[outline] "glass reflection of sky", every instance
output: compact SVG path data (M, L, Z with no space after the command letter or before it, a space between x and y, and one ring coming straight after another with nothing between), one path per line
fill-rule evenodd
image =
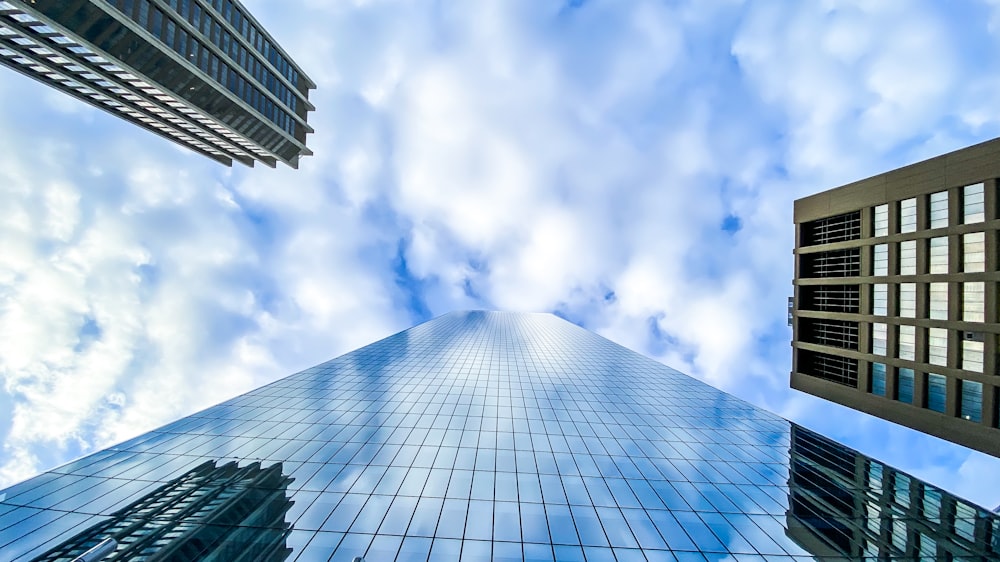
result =
M280 464L287 499L282 524L289 560L479 560L695 560L811 559L815 556L910 558L919 556L994 557L1000 548L1000 527L995 516L551 315L468 312L449 314L12 487L0 507L0 559L30 559L89 528L207 460L266 469Z

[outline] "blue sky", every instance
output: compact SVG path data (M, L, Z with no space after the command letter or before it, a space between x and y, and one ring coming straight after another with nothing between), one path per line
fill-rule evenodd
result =
M249 0L244 2L315 81L312 146L300 169L226 168L4 69L0 89L0 339L0 487L457 308L550 311L985 506L999 505L998 460L787 389L790 353L784 312L792 278L792 200L1000 135L1000 2L740 2L482 0L477 2L376 0L281 2Z

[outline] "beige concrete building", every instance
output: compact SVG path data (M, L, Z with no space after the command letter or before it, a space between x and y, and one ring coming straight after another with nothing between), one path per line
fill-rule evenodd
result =
M998 322L998 179L1000 175L1000 139L996 139L798 200L793 210L796 229L794 297L789 307L793 327L791 387L995 456L1000 456L1000 404L997 354L1000 329Z

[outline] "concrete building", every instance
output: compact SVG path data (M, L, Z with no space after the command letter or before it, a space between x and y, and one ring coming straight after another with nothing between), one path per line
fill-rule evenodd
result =
M312 154L306 145L306 134L314 132L307 122L308 112L314 109L307 97L315 85L238 1L226 0L0 0L0 63L46 84L224 164L237 161L250 166L256 161L274 167L278 161L297 168L299 157Z
M86 555L88 560L238 560L240 552L255 560L300 562L448 560L483 561L682 560L834 560L997 559L1000 555L1000 517L552 315L472 311L450 313L0 491L0 560L63 560Z
M794 326L791 387L841 404L1000 457L998 350L998 227L998 181L1000 177L1000 142L999 138L795 201L794 214L796 230L794 297L790 304L790 320Z

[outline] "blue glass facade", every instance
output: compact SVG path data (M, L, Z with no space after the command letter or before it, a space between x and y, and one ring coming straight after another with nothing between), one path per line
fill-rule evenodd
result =
M466 312L449 314L0 491L0 560L69 560L102 543L107 560L285 560L290 561L365 560L811 560L817 557L990 559L1000 554L1000 521L995 515L551 315Z

